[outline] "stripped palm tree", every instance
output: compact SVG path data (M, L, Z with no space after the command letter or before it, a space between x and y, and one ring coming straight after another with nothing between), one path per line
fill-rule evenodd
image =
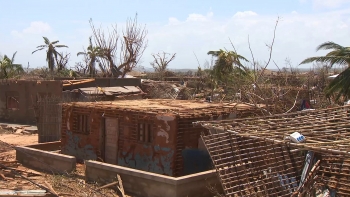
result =
M220 78L221 78L227 74L234 72L232 71L236 71L241 74L245 74L247 70L243 65L242 66L241 60L248 62L249 62L246 58L240 55L233 51L225 51L221 49L218 51L209 51L207 54L217 58L217 59L213 68L213 72Z
M48 38L47 37L43 37L45 44L46 45L40 45L35 48L37 48L36 50L32 52L32 54L38 51L45 49L47 49L46 54L46 61L48 62L48 66L51 72L53 72L55 67L55 59L57 62L57 56L60 55L56 50L56 48L61 48L63 47L68 48L68 46L64 45L60 45L56 44L60 41L57 40L57 41L50 42Z
M98 57L103 57L103 50L99 47L98 46L94 47L92 43L92 39L90 36L89 41L89 45L87 49L87 51L82 52L78 52L76 56L83 55L88 57L90 61L89 62L89 68L88 66L89 72L91 77L93 77L95 73L95 65L98 60Z
M15 57L17 52L15 52L12 57L11 60L7 55L3 55L5 56L1 58L0 63L0 78L5 78L5 79L14 77L24 72L24 70L21 64L14 64Z
M304 60L299 64L305 64L314 62L318 62L326 64L330 67L336 65L344 65L349 67L341 73L327 86L325 90L327 97L335 93L336 95L336 102L342 96L346 97L350 96L350 47L345 47L340 45L333 42L325 42L317 47L317 51L322 50L332 50L324 56L311 57Z

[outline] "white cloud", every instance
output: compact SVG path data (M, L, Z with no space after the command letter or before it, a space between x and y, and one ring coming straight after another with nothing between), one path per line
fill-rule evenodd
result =
M24 29L23 32L23 33L30 34L39 34L46 33L51 31L51 28L49 24L41 21L34 21L33 23L32 21L29 27Z
M23 35L19 32L15 30L13 30L12 32L11 30L11 35L15 38L23 38Z
M242 18L252 16L257 16L258 14L252 11L245 11L243 12L237 12L236 15L235 13L233 17L236 18Z
M251 58L247 40L249 35L251 46L256 60L263 63L268 59L269 52L265 44L271 42L276 19L278 15L272 15L258 14L253 11L241 11L225 18L216 19L216 14L212 12L206 13L196 13L188 15L186 19L180 20L183 16L172 17L164 24L155 23L147 24L149 45L143 56L142 62L142 66L150 67L149 63L153 60L151 54L161 51L172 53L177 53L175 60L170 63L170 68L197 68L198 64L193 52L194 51L202 65L206 59L210 61L211 57L207 55L208 51L213 50L224 49L233 50L228 38L232 40L238 53L249 59ZM280 15L281 19L277 27L275 45L273 49L272 59L281 67L283 67L285 58L289 57L296 66L298 64L307 57L324 54L326 51L315 52L315 48L320 44L327 41L333 41L349 47L350 39L350 9L339 10L325 11L319 14L307 14L290 12L290 13ZM44 52L39 52L33 55L31 53L38 45L43 44L42 34L46 36L52 41L57 40L68 45L70 49L64 49L72 54L70 64L73 66L75 62L81 61L81 57L76 57L76 53L86 47L91 31L88 24L82 26L78 28L66 30L58 35L53 34L51 29L44 25L38 25L32 23L29 27L19 30L11 32L13 39L5 39L1 40L0 51L4 54L10 54L17 50L19 55L15 61L26 65L29 60L31 66L41 66L46 65ZM35 31L30 29L34 26L41 30ZM110 24L103 24L103 27L109 27ZM16 39L21 37L24 39Z
M149 66L147 63L151 61L149 54L162 50L172 53L177 53L177 58L170 64L170 68L196 68L198 64L193 54L195 52L201 64L206 60L210 60L210 56L206 55L209 50L215 50L227 48L229 50L233 49L228 39L230 37L239 53L248 58L251 58L247 40L249 35L251 46L255 55L255 59L261 62L265 62L268 57L268 50L265 44L271 42L274 28L277 16L263 15L257 15L254 11L237 12L232 18L216 20L214 16L208 20L208 15L190 15L192 20L178 21L176 28L172 25L167 25L155 27L149 30L149 48L145 51L144 58L145 66ZM299 64L302 60L308 57L323 54L323 52L316 52L315 48L320 44L327 41L333 41L346 46L350 41L350 29L349 10L339 10L341 11L324 12L321 14L309 14L293 13L281 15L281 19L277 27L275 44L272 57L280 67L284 66L285 58L290 58L295 65ZM302 67L307 67L311 65L306 65Z
M171 17L168 19L170 25L171 24L178 24L180 22L177 18L173 17Z
M22 38L26 35L33 34L38 34L49 33L51 32L51 28L49 24L41 21L35 21L30 23L30 26L20 31L15 30L11 31L11 35L16 38Z
M320 9L324 8L329 9L338 8L346 4L349 4L350 2L350 0L299 0L299 2L303 4L307 2L311 2L314 8L316 9Z
M199 14L190 14L187 19L186 21L205 21L206 19L207 18L203 15Z
M213 17L214 13L213 15L213 12L209 12L209 13L206 14L208 15L204 15L193 13L194 14L189 14L188 19L187 17L186 21L206 21Z

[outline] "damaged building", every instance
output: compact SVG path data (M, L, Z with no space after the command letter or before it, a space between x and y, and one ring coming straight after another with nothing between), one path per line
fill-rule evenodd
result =
M210 155L221 183L225 196L350 196L349 183L350 149L349 136L350 105L340 107L305 111L261 117L216 121L200 121L193 124L210 130L201 136Z
M160 100L144 99L146 100L91 102L86 102L64 103L62 115L61 150L63 154L71 155L76 157L78 161L87 160L97 160L112 164L164 175L172 176L176 177L212 169L211 159L200 138L201 133L207 131L202 128L193 128L192 123L197 121L231 119L239 117L246 117L260 112L253 107L242 104L234 104L212 103L191 101L169 100Z
M63 80L63 100L67 102L73 102L106 101L120 100L122 99L127 100L142 99L144 93L139 87L141 83L141 79L131 78L96 78L94 79L81 79L67 80Z
M44 80L0 80L0 121L4 122L15 123L32 124L36 123L36 115L33 107L40 97L62 97L62 81Z

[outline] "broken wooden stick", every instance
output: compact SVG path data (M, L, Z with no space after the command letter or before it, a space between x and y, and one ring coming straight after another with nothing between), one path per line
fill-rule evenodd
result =
M119 192L120 191L122 195L122 197L125 197L125 193L122 182L120 175L118 174L117 176L119 185L118 188Z
M301 196L310 189L309 187L313 182L315 179L315 175L318 171L319 169L319 165L321 160L318 160L312 168L306 177L304 181L300 187L299 187L297 191L292 194L292 196Z
M59 196L77 196L75 194L65 193L58 193Z
M4 175L4 173L3 175L0 171L0 176L5 182L7 179Z
M5 166L1 164L0 163L0 167L4 168L5 169L11 170L11 173L15 173L14 174L19 176L24 179L37 186L42 189L47 191L55 196L59 196L53 193L47 188L35 182L27 177L24 176L17 172L15 168L14 170Z
M50 184L46 181L44 181L45 184L50 191L50 193L55 194L53 195L59 196L57 192L53 189L52 185Z
M107 188L118 184L118 182L114 182L107 184L98 188L97 190L99 190Z

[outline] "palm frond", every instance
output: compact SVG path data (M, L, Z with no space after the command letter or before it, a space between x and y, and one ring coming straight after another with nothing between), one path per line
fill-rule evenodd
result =
M341 73L334 79L331 82L327 87L325 90L326 95L329 96L333 94L336 94L336 101L338 101L341 96L350 96L350 68L348 68Z
M206 54L211 55L216 57L220 55L220 51L210 51Z
M90 36L89 39L89 46L93 46L92 41L92 36Z
M39 49L38 49L32 52L32 54L38 51L45 49L46 48L41 48Z
M35 48L45 48L49 46L47 45L40 45Z
M84 52L79 52L78 51L77 56L82 55L86 55L86 53Z
M49 39L47 37L43 37L44 41L46 45L49 45L50 43Z
M350 57L336 56L321 56L317 57L311 57L304 60L299 64L305 64L315 62L319 62L327 64L329 64L329 65L331 68L334 64L345 65L349 63L350 63Z
M317 47L316 51L323 50L327 50L331 49L340 50L344 48L344 47L340 45L333 42L329 42L331 41L323 43Z
M17 53L17 50L13 55L11 59L11 63L13 63L15 59L15 57Z
M51 43L53 45L58 43L60 41L58 40Z
M57 45L54 47L61 48L63 47L68 48L68 46L64 45Z
M240 55L237 55L237 56L239 60L243 60L247 62L249 62L249 60L248 60L244 57Z

